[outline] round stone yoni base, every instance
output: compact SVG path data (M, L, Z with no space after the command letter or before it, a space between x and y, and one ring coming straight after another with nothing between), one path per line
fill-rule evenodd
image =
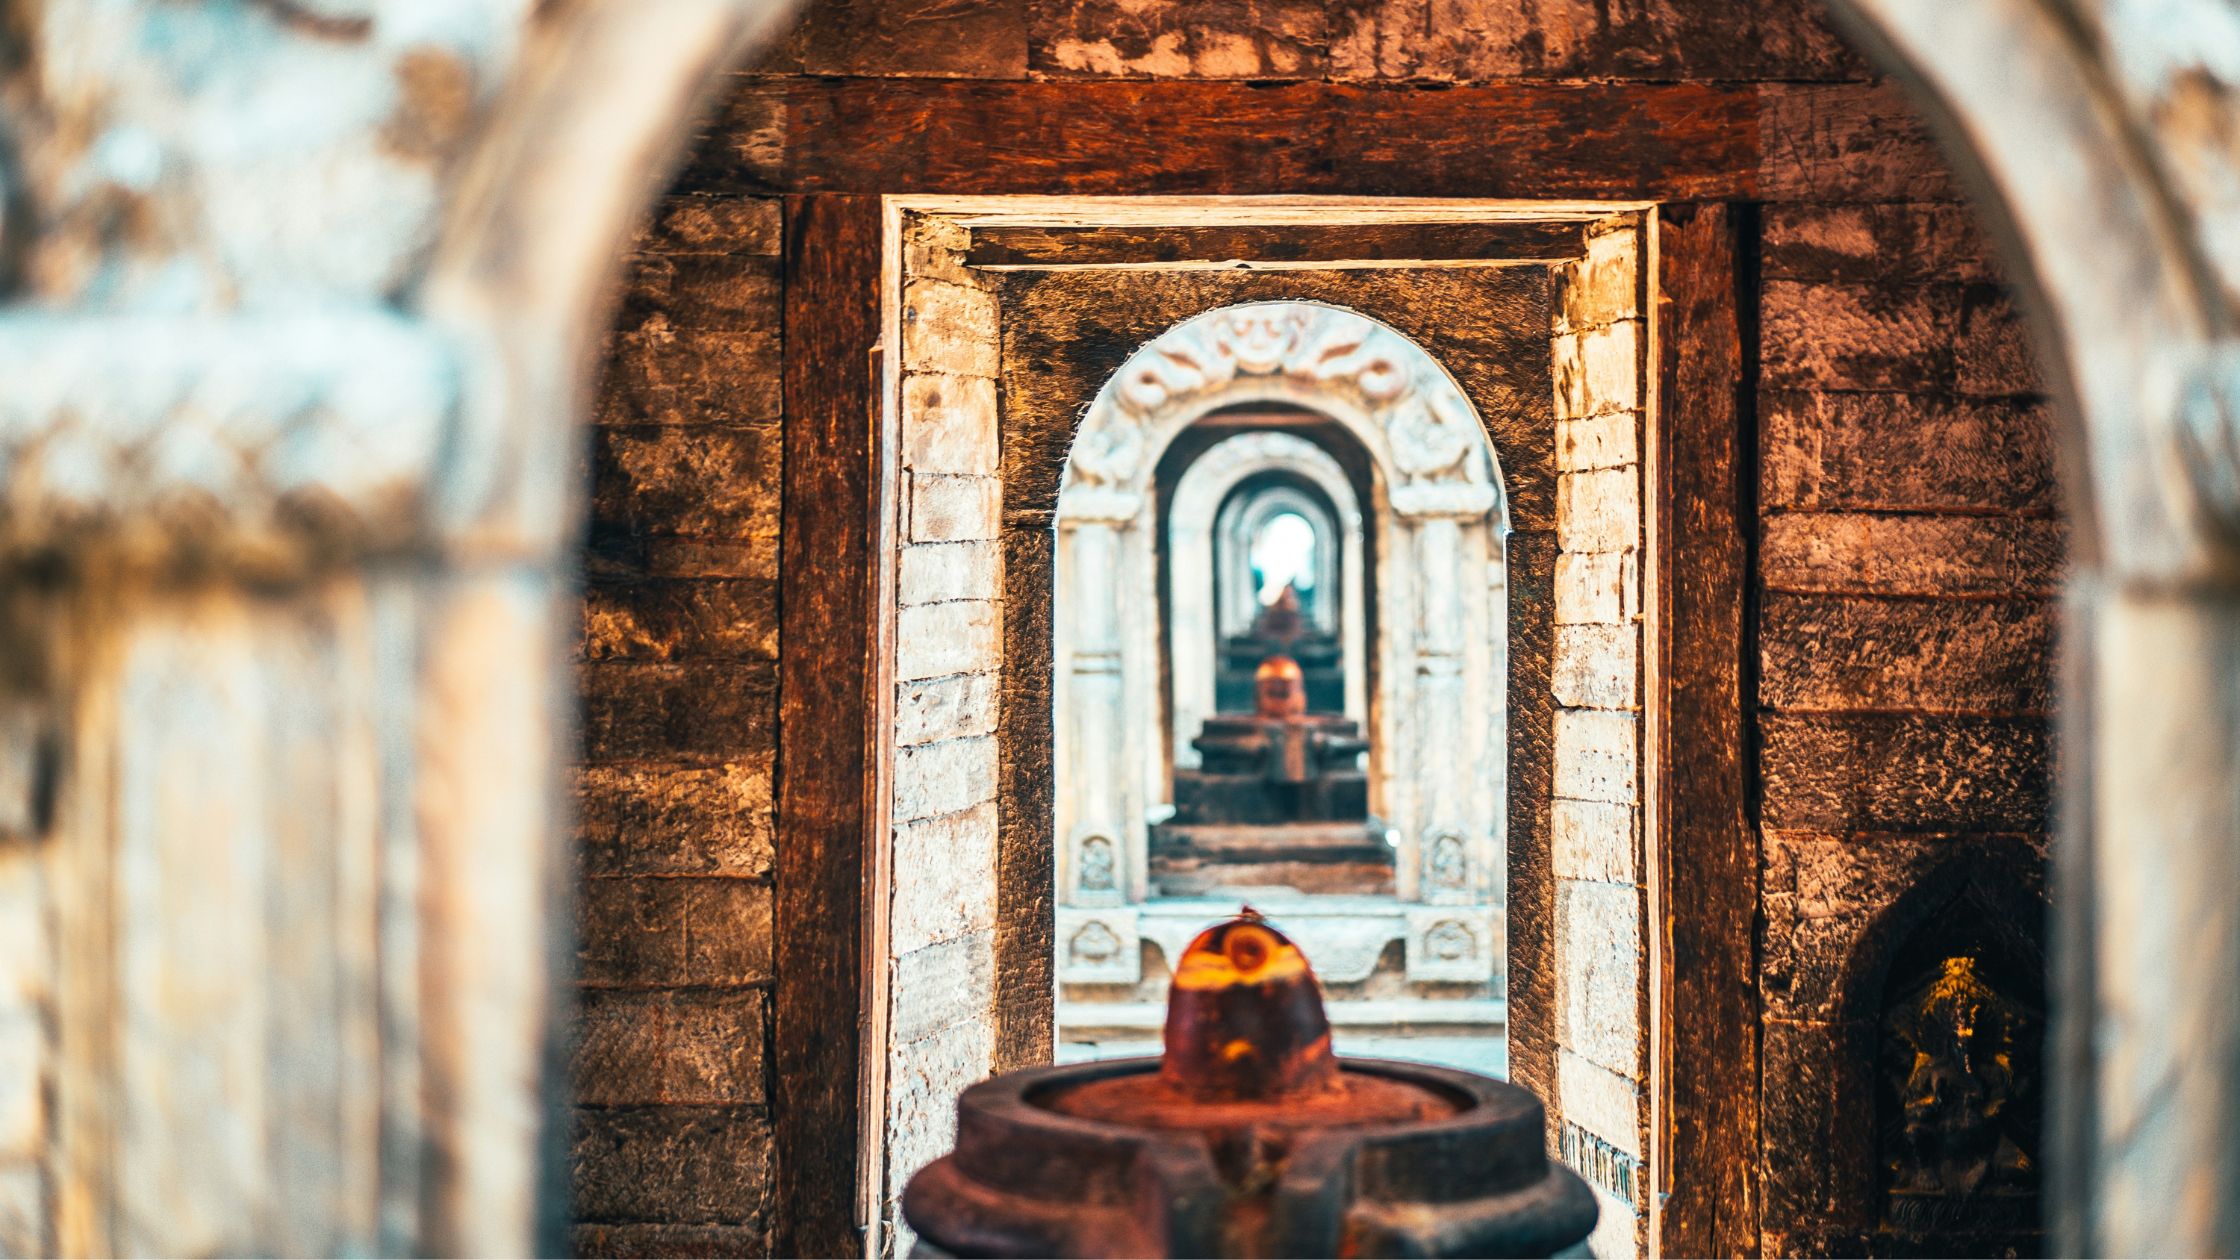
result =
M1024 1070L971 1087L960 1096L956 1149L919 1172L904 1192L903 1211L925 1254L964 1256L1550 1256L1575 1249L1592 1231L1598 1209L1584 1181L1546 1157L1544 1108L1528 1091L1472 1073L1416 1063L1338 1059L1332 1052L1318 984L1294 945L1250 914L1202 933L1184 954L1170 997L1165 1056Z

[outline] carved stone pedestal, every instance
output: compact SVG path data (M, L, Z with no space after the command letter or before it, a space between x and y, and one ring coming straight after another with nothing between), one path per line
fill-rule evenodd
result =
M1380 824L1307 822L1272 826L1194 825L1170 823L1152 829L1149 871L1154 894L1160 897L1230 895L1250 897L1256 889L1273 888L1308 894L1390 895L1393 883L1393 857Z

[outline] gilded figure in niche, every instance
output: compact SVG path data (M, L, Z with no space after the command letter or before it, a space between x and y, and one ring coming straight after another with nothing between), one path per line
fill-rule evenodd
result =
M1885 1140L1885 1157L1894 1214L1905 1217L1907 1204L1964 1199L1994 1192L2033 1193L2036 1179L2030 1136L2035 1083L2027 1065L2039 1022L2035 1013L1994 986L1977 957L1949 956L1893 1002L1882 1020L1887 1069L1899 1104L1897 1142Z

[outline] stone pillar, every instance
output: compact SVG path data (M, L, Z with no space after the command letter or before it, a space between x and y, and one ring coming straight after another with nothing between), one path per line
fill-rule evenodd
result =
M1419 521L1414 530L1418 562L1418 616L1412 697L1418 724L1417 760L1414 767L1420 900L1436 903L1461 903L1470 900L1472 844L1459 808L1462 743L1463 653L1462 576L1457 573L1460 525L1453 517L1440 516Z
M1401 896L1434 905L1474 904L1487 880L1486 828L1469 807L1469 779L1476 767L1475 747L1465 711L1473 628L1483 628L1486 582L1469 561L1478 551L1464 535L1467 522L1484 520L1495 504L1491 486L1457 482L1406 486L1393 494L1393 507L1406 544L1416 556L1409 655L1400 664L1409 686L1407 722L1413 727L1410 764L1402 768L1408 803L1407 816L1393 820L1413 839L1412 880L1401 880Z
M1170 510L1168 549L1170 580L1162 613L1170 629L1167 651L1167 668L1170 681L1172 758L1175 769L1198 769L1202 762L1193 742L1206 718L1217 710L1217 683L1226 618L1221 589L1219 560L1210 523ZM1171 788L1165 802L1172 802Z
M1121 558L1125 530L1141 508L1142 496L1129 491L1086 489L1067 495L1059 514L1066 573L1071 581L1065 618L1072 633L1060 645L1071 727L1064 781L1066 867L1063 901L1070 905L1109 906L1129 901L1132 872L1140 866L1128 841L1139 828L1138 785L1126 740L1128 696L1124 649Z

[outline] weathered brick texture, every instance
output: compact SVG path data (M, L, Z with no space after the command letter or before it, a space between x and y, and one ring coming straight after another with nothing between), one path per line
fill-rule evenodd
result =
M576 1135L572 1148L577 1250L585 1254L766 1254L771 1247L769 1032L773 905L779 478L780 213L776 201L680 195L661 203L630 259L590 457L592 532L581 645L583 760L577 773L581 1009L574 1052Z
M769 1126L759 1107L659 1107L580 1108L572 1151L576 1171L576 1209L579 1220L604 1223L648 1222L757 1228L766 1225L769 1208Z
M1979 866L2027 900L2041 884L2049 816L2051 671L2066 537L2056 514L2050 415L2023 334L1968 209L1955 203L1914 201L1900 204L1771 206L1762 223L1759 638L1762 1072L1784 1085L1761 1096L1765 1244L1773 1255L1858 1248L1876 1227L1873 1090L1878 993L1856 992L1852 969L1903 942L1881 938L1879 924L1926 881L1949 885Z

